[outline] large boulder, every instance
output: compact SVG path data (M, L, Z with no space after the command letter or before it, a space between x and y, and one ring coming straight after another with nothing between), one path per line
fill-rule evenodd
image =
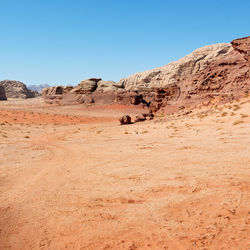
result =
M2 85L0 85L0 100L7 100L6 94L5 91L5 87Z
M42 96L45 96L43 97L47 96L58 95L62 95L64 93L64 89L67 88L69 87L67 87L58 85L58 86L51 87L45 88L42 90Z
M90 94L95 91L97 87L97 83L102 80L99 78L89 78L91 79L87 79L82 81L75 87L71 90L72 93L79 94Z
M0 85L3 85L5 88L5 90L7 98L21 98L25 99L28 98L32 98L36 96L36 94L35 92L28 89L24 83L18 81L10 80L3 80L5 81L0 81Z
M124 88L124 87L123 83L119 83L118 81L118 83L113 81L106 81L102 80L97 83L97 88L96 90L101 92L116 91L117 91Z
M126 115L122 116L119 120L121 125L131 124L132 122L131 121L131 117L129 115Z

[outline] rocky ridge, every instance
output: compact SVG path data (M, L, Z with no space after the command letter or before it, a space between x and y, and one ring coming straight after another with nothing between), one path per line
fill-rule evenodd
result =
M227 54L232 50L232 46L227 43L221 43L202 47L198 49L186 56L182 58L177 61L172 62L162 67L157 68L143 72L137 73L125 78L121 79L120 83L124 84L126 90L135 90L142 91L150 89L152 90L155 88L164 88L169 86L172 84L176 84L182 80L188 75L194 74L203 69L212 61L220 58Z
M75 87L70 87L58 86L44 89L42 93L45 101L51 103L65 104L86 103L107 104L118 103L130 105L141 105L150 109L150 112L155 112L160 109L169 112L174 112L180 109L201 103L207 103L212 100L225 101L231 100L247 94L250 88L249 75L249 69L250 37L243 38L234 40L230 43L224 43L207 46L198 49L177 61L155 69L139 73L133 75L122 79L118 82L110 81L104 81L99 78L95 78L87 79L81 82Z

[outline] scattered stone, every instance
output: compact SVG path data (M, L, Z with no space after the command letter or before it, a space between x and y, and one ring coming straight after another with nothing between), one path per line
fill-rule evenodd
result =
M121 125L127 124L131 124L131 117L127 115L122 116L119 120Z
M80 82L76 87L72 88L71 92L77 94L90 94L96 90L97 88L97 83L102 80L99 78L89 78L91 79L87 79Z

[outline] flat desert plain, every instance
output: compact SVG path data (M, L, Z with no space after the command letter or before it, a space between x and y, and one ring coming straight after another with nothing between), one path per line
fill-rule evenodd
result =
M250 98L246 97L238 101L221 105L196 108L186 115L177 114L168 116L158 113L153 121L120 126L117 118L124 114L136 115L140 110L123 106L85 107L80 105L72 106L61 106L45 105L40 98L25 100L10 100L0 102L0 249L178 249L250 249Z

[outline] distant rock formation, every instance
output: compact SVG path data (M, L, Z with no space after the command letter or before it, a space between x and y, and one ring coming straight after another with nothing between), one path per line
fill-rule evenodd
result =
M93 103L100 104L110 104L114 103L127 104L131 104L136 105L141 103L142 95L136 92L130 91L125 91L123 87L117 83L112 81L103 81L99 78L91 78L85 80L81 82L75 87L69 86L58 86L46 88L42 91L42 96L47 103L56 103L65 105L72 104L82 103L89 104Z
M91 103L104 104L119 103L123 104L140 105L149 108L150 112L155 112L162 108L170 112L174 112L187 106L194 105L198 103L208 102L213 99L218 99L218 101L229 101L244 95L250 90L250 67L249 63L250 59L250 37L233 40L230 44L224 43L206 46L196 50L190 54L175 62L172 62L162 67L139 73L133 75L122 79L118 82L110 81L104 81L99 78L95 78L87 79L81 82L75 87L66 87L60 86L44 89L43 96L46 102L62 104Z
M0 85L4 86L7 98L21 98L25 99L27 98L31 98L35 97L38 93L35 92L28 89L24 83L18 81L10 80L3 80L5 81L0 81Z
M5 91L5 87L4 86L0 84L0 101L3 100L7 100L6 94Z
M51 86L47 84L41 84L39 85L29 85L28 88L29 89L33 91L41 93L44 88L47 88Z

